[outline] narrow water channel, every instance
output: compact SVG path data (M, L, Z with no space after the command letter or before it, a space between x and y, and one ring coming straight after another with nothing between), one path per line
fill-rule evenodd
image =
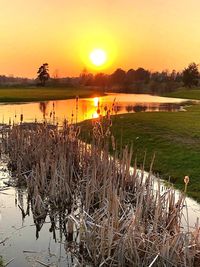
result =
M42 266L43 263L47 266L58 266L62 267L67 266L73 266L71 262L72 259L70 253L65 246L65 238L58 224L54 234L51 230L50 218L47 216L46 220L42 226L38 236L37 237L36 229L31 211L29 216L27 216L23 219L19 206L26 209L27 201L26 190L18 189L11 187L7 187L6 182L10 179L10 174L7 168L7 158L3 156L0 162L0 253L3 257L5 262L11 261L8 266L13 267ZM113 113L121 114L129 112L176 111L181 110L182 103L187 100L170 98L163 98L154 96L142 95L135 95L113 94L104 97L87 99L52 101L41 103L15 104L0 105L0 120L5 123L12 122L19 122L22 113L24 122L41 121L44 117L49 120L55 120L61 122L64 118L76 120L77 122L96 117L98 117L98 109L103 113L106 107ZM187 219L187 210L191 228L195 224L197 217L200 217L200 205L192 199L187 198L184 210L185 221L183 220L183 227L186 226L185 222ZM163 190L166 190L164 184L162 184ZM177 190L177 197L179 193Z

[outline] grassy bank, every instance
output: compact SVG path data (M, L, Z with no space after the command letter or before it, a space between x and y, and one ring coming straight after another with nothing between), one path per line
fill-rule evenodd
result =
M135 157L137 158L139 168L143 162L145 151L147 153L145 168L148 171L154 152L156 156L153 169L155 173L159 173L162 178L168 179L175 184L177 188L182 189L184 185L183 178L186 174L191 177L190 184L188 188L188 194L199 201L200 201L200 149L200 105L189 107L187 112L142 113L128 114L114 116L112 130L119 148L120 143L124 146L132 143ZM92 123L88 121L83 123L90 127Z
M67 99L76 97L77 95L80 97L89 97L94 96L102 94L101 93L94 89L88 88L76 88L50 87L36 87L18 88L14 88L10 87L12 88L0 88L0 102L33 102L37 101L56 100Z
M200 87L187 88L183 87L175 91L170 93L166 93L162 94L162 96L178 98L195 99L196 99L200 100Z

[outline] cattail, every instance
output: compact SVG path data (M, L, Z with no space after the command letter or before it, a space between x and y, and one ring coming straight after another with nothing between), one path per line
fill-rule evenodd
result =
M111 137L112 147L115 152L116 147L115 144L115 139L113 135Z
M184 183L187 185L189 182L189 176L185 176L184 179Z
M22 124L23 120L23 114L21 114L20 117L20 121Z
M187 189L187 185L188 185L190 178L189 180L189 176L185 176L184 179L185 186L184 193L186 193Z
M28 189L28 196L38 233L48 213L52 224L50 230L55 237L55 229L59 228L61 236L63 231L67 239L68 245L72 245L71 256L80 257L84 267L90 259L94 266L153 266L165 266L169 260L169 265L178 266L192 266L194 261L198 267L200 242L198 237L199 229L195 236L184 228L181 219L185 199L184 195L177 196L174 190L169 188L164 193L162 184L158 179L158 186L154 188L155 180L150 173L147 178L143 170L138 171L136 159L134 169L130 168L133 150L126 147L117 159L117 153L109 154L107 141L111 139L113 150L116 148L115 139L110 130L110 121L106 116L96 121L92 130L100 142L93 143L89 145L77 138L80 128L65 121L62 129L48 124L32 124L25 128L23 124L11 127L8 135L4 134L2 146L7 145L11 163L19 180L24 176ZM189 176L184 176L185 192L189 181ZM143 166L147 164L144 159Z

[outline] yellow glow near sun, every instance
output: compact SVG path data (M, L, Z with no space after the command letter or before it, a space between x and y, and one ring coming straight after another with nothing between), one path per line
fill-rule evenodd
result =
M79 49L80 58L83 64L83 68L85 68L90 72L108 71L109 73L109 69L112 68L117 56L117 43L116 41L111 34L105 31L105 29L97 28L96 30L92 29L90 30L82 36L81 35L81 40L79 43L78 49Z
M106 52L103 50L98 48L97 50L97 48L95 49L91 52L89 56L92 63L96 66L101 66L106 62L107 58Z

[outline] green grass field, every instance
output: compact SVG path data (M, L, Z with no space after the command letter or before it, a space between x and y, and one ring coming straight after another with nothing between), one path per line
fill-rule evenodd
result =
M137 157L138 167L140 167L143 161L146 150L147 155L145 168L148 172L152 158L155 152L155 160L153 169L155 173L159 173L161 177L174 183L176 188L183 189L184 187L183 179L185 175L190 176L190 183L188 187L188 195L191 196L200 202L200 105L194 105L196 106L189 107L187 112L165 112L143 113L128 114L113 116L112 120L113 122L112 130L119 148L122 141L123 146L132 144L134 151L134 158ZM91 122L88 121L83 123L89 127L85 128L91 127Z
M0 88L0 102L30 102L39 101L54 100L67 99L76 97L77 95L80 97L87 97L99 95L101 94L96 90L93 90L89 88L77 88L51 87L36 87L30 88L32 87L22 88L14 88L10 87L12 88Z
M196 87L190 88L181 87L183 88L181 88L176 91L170 93L166 93L163 95L162 96L170 97L181 98L192 99L196 99L200 100L200 88Z

